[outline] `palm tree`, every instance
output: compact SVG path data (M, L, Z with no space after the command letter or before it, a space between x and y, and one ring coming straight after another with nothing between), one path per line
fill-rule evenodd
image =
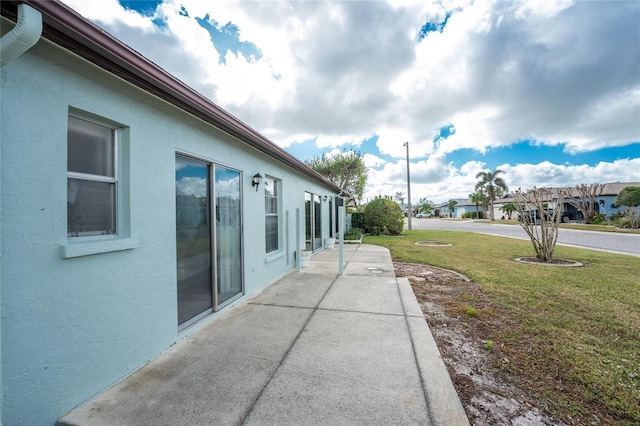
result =
M480 219L480 215L479 206L482 202L483 206L486 199L486 195L480 190L476 191L476 192L469 194L470 201L476 204L476 218Z
M480 189L487 194L490 204L490 216L492 221L495 221L493 204L498 193L507 193L508 188L504 180L497 175L504 173L501 169L497 169L492 172L481 171L475 176L481 180L475 186L476 190Z
M512 216L512 214L518 210L517 205L513 202L506 202L500 209L500 210L507 214L509 220L511 220Z
M458 201L453 199L450 199L448 202L448 206L447 204L450 213L450 217L453 217L456 216L451 214L455 212L454 211L455 207L454 206L458 204Z

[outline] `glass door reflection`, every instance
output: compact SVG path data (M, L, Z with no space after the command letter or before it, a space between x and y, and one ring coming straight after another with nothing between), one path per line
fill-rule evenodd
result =
M320 196L313 194L314 208L314 239L313 250L315 251L321 249L323 245L322 243L321 212L321 203Z
M210 165L204 162L177 155L176 160L176 235L177 259L178 326L192 319L210 311L213 306L211 251L210 190Z
M239 171L216 166L215 171L215 237L217 296L217 308L221 307L235 299L243 294L242 258L241 195L241 175Z

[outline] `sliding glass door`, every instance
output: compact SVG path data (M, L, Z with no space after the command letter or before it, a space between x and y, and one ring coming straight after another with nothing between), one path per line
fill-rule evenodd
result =
M211 217L210 180L211 166L204 162L180 156L176 156L176 223L177 267L178 315L178 325L183 324L189 320L209 311L213 306L213 295L211 283L212 270Z
M218 308L242 295L242 256L241 203L240 172L216 166L215 173L215 197L216 220L215 225L216 259L217 297Z
M321 207L321 201L318 195L309 193L305 193L305 246L306 250L315 251L322 248Z
M176 155L176 236L177 260L178 326L184 327L231 302L243 294L242 252L241 172L218 166L214 164L180 155Z

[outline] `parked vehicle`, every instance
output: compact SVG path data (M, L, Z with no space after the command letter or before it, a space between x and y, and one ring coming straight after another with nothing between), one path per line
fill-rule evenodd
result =
M418 212L415 217L418 218L426 218L434 216L432 215L434 214L430 213Z
M564 211L562 213L562 219L561 219L563 223L569 223L570 221L579 222L584 221L584 217L581 211L576 207L570 204L565 203L564 207ZM600 211L599 210L596 205L596 211Z
M537 208L533 210L525 211L522 216L519 216L518 219L522 223L526 218L528 223L534 221L537 225L541 224L543 218L546 221L552 221L554 217L554 209L546 209L542 211L541 215Z
M584 219L582 212L574 206L565 203L565 210L561 212L561 222L565 223L574 222L582 222ZM533 215L536 224L541 224L541 215L539 214L537 209L524 212L524 216L528 218L531 215ZM553 220L554 214L554 209L545 209L542 216L543 216L549 221ZM518 221L523 222L523 216L518 217Z

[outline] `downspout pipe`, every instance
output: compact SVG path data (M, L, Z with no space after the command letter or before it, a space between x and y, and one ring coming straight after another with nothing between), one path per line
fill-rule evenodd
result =
M42 16L40 12L25 4L19 4L17 22L14 28L6 34L0 38L0 69L21 55L37 43L41 36L43 27ZM0 239L0 319L2 316L2 302L1 298L2 286L2 269L1 260L2 256L1 237ZM0 344L0 388L4 385L2 374L3 365L2 358L2 345ZM4 404L2 392L0 392L0 425L2 425L3 419ZM2 328L0 324L0 342L2 337L1 332ZM1 196L1 181L0 183L0 198ZM0 172L1 170L1 161L0 163Z
M14 28L0 39L0 67L3 67L21 55L33 46L40 38L43 26L41 13L30 6L23 4L18 4L18 20Z

